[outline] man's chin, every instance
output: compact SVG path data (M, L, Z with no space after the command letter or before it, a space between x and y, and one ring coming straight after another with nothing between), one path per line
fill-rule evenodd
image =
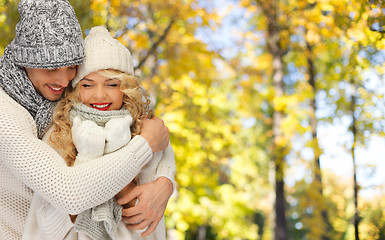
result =
M62 95L62 94L61 95L57 95L51 96L53 95L46 96L42 96L47 100L53 102L55 102L61 99Z

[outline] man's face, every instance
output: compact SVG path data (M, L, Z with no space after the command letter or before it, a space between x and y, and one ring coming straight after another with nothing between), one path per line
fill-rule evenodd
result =
M51 69L25 68L29 78L31 81L36 91L46 99L52 101L56 101L60 99L64 90L72 79L76 76L77 66L71 66Z

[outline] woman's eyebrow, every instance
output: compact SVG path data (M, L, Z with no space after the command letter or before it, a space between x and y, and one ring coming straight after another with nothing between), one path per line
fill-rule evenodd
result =
M107 81L120 80L117 78L110 78L105 81Z
M80 80L94 81L94 80L86 78L84 78Z

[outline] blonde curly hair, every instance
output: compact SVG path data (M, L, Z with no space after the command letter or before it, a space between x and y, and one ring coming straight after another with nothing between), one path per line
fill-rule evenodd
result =
M70 84L65 91L62 99L58 103L55 109L53 117L53 130L50 135L50 144L59 151L60 151L68 166L73 166L77 153L76 148L72 140L72 133L71 131L72 125L69 118L71 109L74 104L81 103L79 96L79 83L74 89ZM124 94L122 108L129 110L133 119L133 123L131 127L131 136L133 137L140 134L142 123L142 121L145 117L150 118L152 117L152 112L149 107L150 101L148 97L140 86L138 77L121 72L117 70L108 69L96 71L105 77L117 79L121 80L120 89Z

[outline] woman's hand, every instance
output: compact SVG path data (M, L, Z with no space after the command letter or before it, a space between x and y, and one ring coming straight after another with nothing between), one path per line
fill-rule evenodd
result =
M169 199L172 193L172 184L170 180L164 177L160 177L154 182L141 185L135 187L132 191L117 199L118 204L123 205L133 201L136 201L137 197L139 201L136 206L128 208L122 209L122 220L127 224L126 227L131 230L140 230L150 226L146 231L142 233L142 237L150 235L156 228L163 216Z

